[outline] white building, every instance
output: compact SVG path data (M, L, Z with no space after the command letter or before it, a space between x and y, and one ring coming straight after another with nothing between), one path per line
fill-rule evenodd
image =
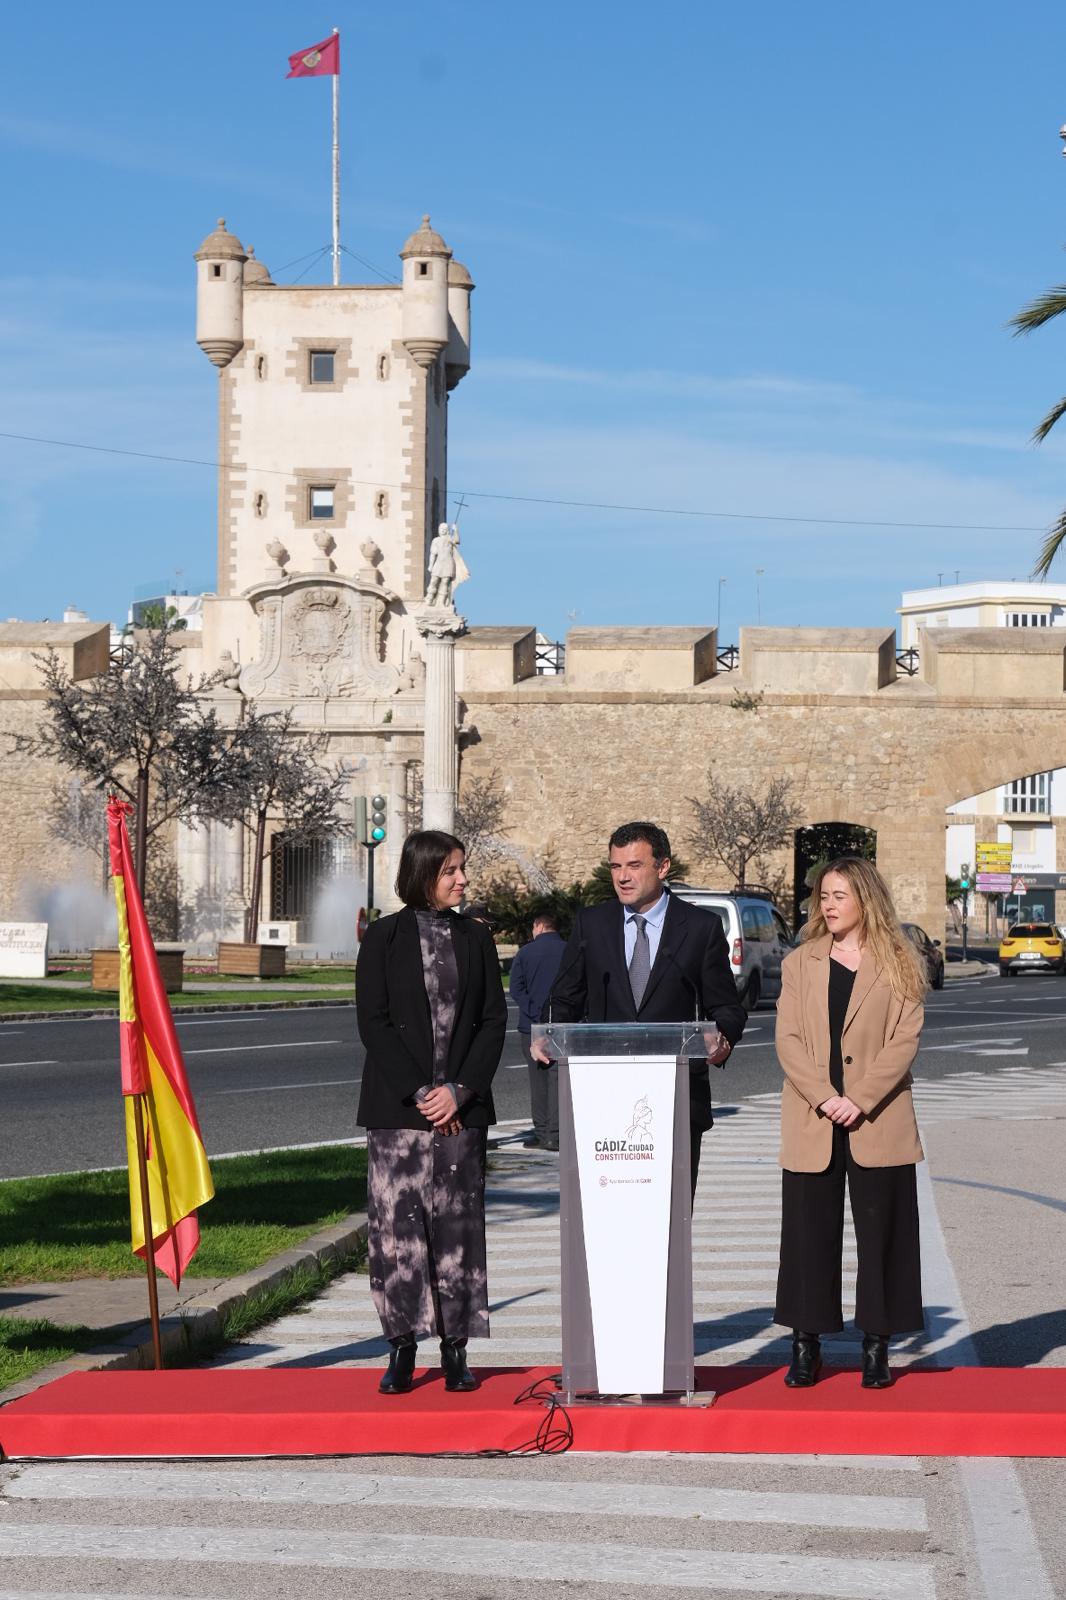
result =
M1006 919L1066 920L1066 768L1032 774L1004 774L1005 781L995 789L959 801L949 809L946 851L946 873L957 878L964 864L975 870L977 842L1011 844L1011 875L1016 885L1026 885L998 905ZM945 627L1066 627L1066 585L1031 581L979 582L904 592L899 610L901 649L921 651L921 630ZM986 896L971 898L970 914L977 917L982 928L998 904Z
M427 816L454 803L457 717L451 649L463 623L449 603L426 608L428 548L447 512L448 399L469 368L471 278L426 217L401 250L402 282L370 285L280 285L221 220L197 251L197 342L218 372L218 560L216 593L203 595L202 624L178 636L190 672L220 673L220 714L237 719L244 697L266 711L291 711L298 726L327 735L329 760L350 770L352 795L387 797L388 838L375 857L376 903L388 907L411 806L421 794L428 691L443 753L425 779ZM247 846L232 831L182 828L176 842L183 938L242 937L235 918L245 899ZM317 937L310 920L338 861L334 848L289 847L279 838L263 883L263 918L299 922L302 937ZM357 890L349 889L339 912L354 926ZM347 842L347 865L359 878L364 856Z

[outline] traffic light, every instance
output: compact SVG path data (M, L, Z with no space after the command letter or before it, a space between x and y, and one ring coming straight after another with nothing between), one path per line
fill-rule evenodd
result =
M356 840L361 844L365 843L368 837L367 828L367 801L365 796L356 796L354 802L354 815Z
M368 841L376 845L380 844L385 840L387 823L386 814L386 800L384 796L378 795L371 798L370 823Z
M960 875L959 879L960 887L964 892L970 890L972 881L971 876L971 869L969 864L963 864L960 869Z

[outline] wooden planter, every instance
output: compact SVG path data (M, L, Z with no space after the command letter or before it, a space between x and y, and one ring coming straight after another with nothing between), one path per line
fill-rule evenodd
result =
M94 950L91 954L91 987L95 990L119 990L119 950ZM157 950L156 955L166 992L170 993L181 992L183 988L183 968L184 950Z
M286 972L286 946L279 944L220 942L218 946L218 958L217 969L219 974L239 975L259 979L284 977Z

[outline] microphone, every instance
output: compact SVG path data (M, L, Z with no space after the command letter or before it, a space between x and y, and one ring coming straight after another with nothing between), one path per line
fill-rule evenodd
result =
M547 1009L547 1021L549 1028L553 1021L552 1010L555 994L563 978L577 965L579 960L583 959L587 944L585 937L579 938L569 961L565 962L556 976L549 994Z
M659 953L664 954L681 978L686 987L692 992L694 1003L694 1021L697 1026L704 1020L715 1020L701 1017L701 1005L699 989L696 984L684 970L669 947L661 942ZM726 1063L723 1062L714 1063L723 1071Z

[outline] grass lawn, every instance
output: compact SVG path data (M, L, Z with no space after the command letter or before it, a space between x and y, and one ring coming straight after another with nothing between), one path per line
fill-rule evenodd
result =
M52 988L42 983L38 984L0 984L0 1015L12 1012L37 1011L45 1013L90 1009L118 1009L118 991L102 991ZM168 997L174 1010L219 1002L227 1004L251 1004L271 1000L275 1003L297 1005L301 1003L299 994L272 991L268 981L254 988L226 988L224 993L184 992L172 994ZM341 1000L347 997L337 994L336 999Z
M0 1321L0 1389L19 1382L41 1368L66 1359L101 1342L101 1333L81 1327L63 1327L41 1320L26 1320L4 1317Z
M366 1151L357 1147L331 1146L312 1150L283 1151L212 1161L216 1197L200 1211L201 1245L189 1268L195 1277L230 1276L249 1270L320 1229L366 1206ZM0 1286L81 1278L143 1276L146 1267L130 1250L128 1175L123 1171L16 1179L0 1182Z

